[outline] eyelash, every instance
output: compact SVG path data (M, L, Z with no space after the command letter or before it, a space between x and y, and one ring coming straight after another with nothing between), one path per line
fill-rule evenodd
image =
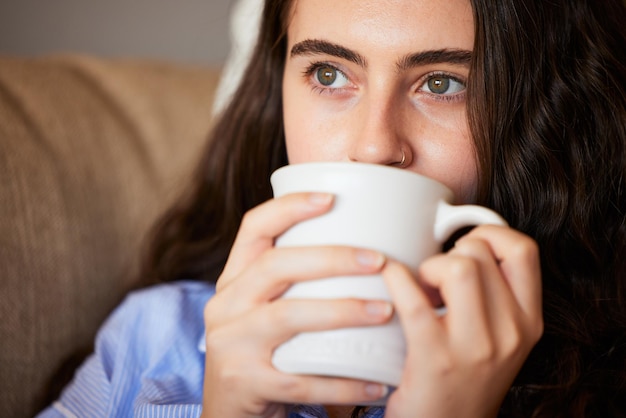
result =
M448 102L456 102L464 100L466 95L466 91L464 88L461 92L450 94L438 94L422 90L431 79L438 78L447 78L466 87L466 80L453 74L441 71L433 71L422 77L418 83L420 87L415 91L424 93L434 100ZM314 62L305 69L303 75L309 80L312 92L319 94L327 94L331 95L344 91L344 88L323 87L318 81L314 79L316 73L320 68L327 67L342 74L346 79L350 79L347 75L335 65L325 62Z
M466 87L467 81L459 76L443 71L435 71L427 74L420 79L417 91L419 91L430 96L435 100L450 102L456 102L464 100L466 96ZM462 91L450 94L438 94L422 90L427 84L431 80L436 78L445 78L460 84L464 87Z
M336 94L345 90L342 88L334 88L322 86L318 81L314 79L316 73L320 68L327 67L342 74L346 79L350 78L341 70L334 65L327 62L314 62L306 68L303 74L307 79L311 85L312 92L320 94Z

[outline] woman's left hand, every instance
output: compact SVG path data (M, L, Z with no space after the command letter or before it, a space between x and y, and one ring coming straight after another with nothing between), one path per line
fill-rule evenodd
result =
M407 356L402 380L396 391L389 398L386 416L396 418L419 416L434 417L482 417L495 416L508 389L529 353L542 334L543 328L540 268L537 244L524 234L506 227L480 226L459 240L448 253L435 256L423 262L415 279L402 264L390 261L384 269L383 274L407 340ZM439 316L433 309L432 303L422 287L437 289L447 308L446 315Z

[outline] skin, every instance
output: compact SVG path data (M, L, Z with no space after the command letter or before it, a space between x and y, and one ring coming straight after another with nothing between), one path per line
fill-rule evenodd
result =
M450 187L460 202L472 201L476 178L476 165L466 117L464 84L469 72L469 62L454 62L444 56L442 62L430 63L414 60L409 64L403 64L408 58L432 51L444 51L453 57L469 57L473 46L473 19L469 2L462 0L441 2L427 1L316 1L305 0L297 2L288 30L288 56L283 84L284 113L286 144L290 163L313 161L356 161L380 164L398 164L405 152L405 168L436 179ZM334 71L337 80L330 86L322 85L317 74L304 75L310 67ZM322 42L343 48L359 59L354 62L321 45L317 48L307 43ZM429 88L428 80L448 82L451 86L442 94L435 94Z
M402 265L375 252L347 247L273 248L275 238L298 222L327 212L332 206L334 196L302 193L290 195L264 203L246 214L217 287L217 293L205 306L207 345L203 407L203 417L286 417L284 404L311 403L331 405L354 405L383 396L387 388L374 383L343 379L281 374L270 363L272 350L299 332L385 323L392 315L391 305L382 301L342 300L307 301L278 298L292 283L335 275L382 272L407 338L407 362L400 386L389 398L386 417L493 417L508 387L543 330L538 246L528 237L507 227L480 226L458 241L451 251L425 260L416 278ZM401 167L430 176L451 187L460 202L472 202L476 177L476 159L466 123L464 81L470 72L465 58L473 46L472 14L468 1L406 0L297 0L288 29L288 51L283 85L286 143L290 162L321 161L357 161L399 166L403 151L407 159ZM424 288L435 289L448 307L447 315L438 317ZM426 51L446 51L444 61L431 62L415 59ZM345 410L330 408L332 416L347 416Z

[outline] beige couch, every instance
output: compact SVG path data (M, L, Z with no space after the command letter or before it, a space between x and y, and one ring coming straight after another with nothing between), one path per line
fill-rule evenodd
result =
M211 106L219 74L213 69L139 60L117 60L68 55L42 58L0 58L0 296L0 417L29 417L50 400L48 388L52 379L59 385L65 381L57 372L64 362L81 361L81 353L89 352L98 325L129 289L138 285L137 274L138 250L142 239L153 220L173 199L189 175L211 124Z

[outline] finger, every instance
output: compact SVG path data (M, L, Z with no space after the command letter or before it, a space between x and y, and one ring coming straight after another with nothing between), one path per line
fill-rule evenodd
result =
M218 290L228 285L235 276L253 260L266 250L272 247L275 239L292 226L304 220L324 213L330 209L334 199L332 195L324 193L297 193L270 200L256 207L245 214L222 275L218 284Z
M431 353L445 341L445 336L438 316L428 297L405 266L395 261L387 261L382 273L404 333L409 346L417 347L425 353ZM433 336L425 339L424 335Z
M475 340L473 353L479 358L484 359L492 358L497 353L503 354L516 350L523 339L524 331L524 325L528 320L522 317L520 307L500 269L496 257L493 253L489 244L481 238L469 235L459 240L449 253L472 260L476 263L480 281L484 292L482 300L484 304L484 319L489 333L484 335L492 340Z
M355 391L354 382L347 385L353 388L351 391L341 390L345 395L337 397L330 396L319 384L310 387L306 382L289 380L278 387L284 392L293 387L303 390L298 397L292 394L283 398L275 399L279 391L271 387L270 376L280 380L281 374L269 364L270 355L278 345L301 332L314 331L363 325L377 325L388 321L392 314L391 303L384 301L350 300L281 300L263 306L240 320L227 324L222 324L219 328L208 331L206 339L207 351L207 358L217 361L216 365L229 380L233 379L240 388L248 382L254 382L248 390L258 393L260 389L268 389L261 398L286 402L309 399L339 401L343 400L368 399L361 396L362 391ZM262 364L257 360L266 358L268 363ZM259 379L251 378L250 374L258 374ZM308 396L305 388L312 389ZM332 384L331 380L322 382ZM346 394L353 393L355 398ZM264 385L257 385L260 380Z
M207 321L207 326L229 321L242 315L260 305L272 301L278 297L294 283L318 278L344 275L369 274L379 271L385 260L383 255L375 251L345 247L308 247L306 248L282 248L269 250L257 260L236 280L232 284L218 292L206 306L205 310Z
M489 308L489 317L495 319L496 317L500 318L506 312L511 312L513 307L519 308L518 302L514 297L508 283L499 267L499 263L488 242L481 238L472 235L460 239L449 253L456 255L465 257L476 262L482 278L482 283L485 293L485 299Z
M468 234L473 237L482 239L490 245L490 250L498 261L500 269L520 308L533 323L542 323L542 295L539 250L536 242L526 235L510 228L489 225L477 227Z
M282 299L273 303L264 305L230 322L221 322L213 323L209 315L205 316L207 334L206 339L207 352L214 358L219 358L221 352L240 358L269 358L276 347L300 333L329 330L352 327L378 325L384 324L390 320L393 310L389 301L347 299L325 300L310 300Z
M419 281L439 289L441 296L444 301L446 308L445 322L452 344L467 344L467 342L473 342L475 352L484 349L490 350L491 333L489 315L484 285L482 277L484 273L479 261L473 258L459 253L450 252L429 258L420 265L419 272ZM479 347L482 343L486 347Z
M372 274L380 271L385 262L385 257L377 251L340 246L322 247L278 248L267 251L253 263L229 289L232 294L238 295L237 299L242 305L250 307L262 302L270 301L280 296L292 284L309 280L330 277L360 274Z
M238 323L247 328L239 330L244 335L248 335L252 340L263 341L265 345L263 349L272 351L275 347L300 333L329 330L352 327L379 325L389 321L394 311L390 302L381 300L339 299L315 300L311 299L281 299L263 306L253 312L249 312L244 320Z
M349 379L289 374L272 370L262 374L264 385L258 385L261 397L265 399L271 399L276 402L291 404L321 404L352 405L375 401L385 397L388 392L387 386L382 384Z
M289 405L318 404L354 405L372 402L385 397L389 391L385 385L349 379L284 373L277 370L268 363L263 364L251 359L240 359L235 362L226 360L226 370L209 366L206 370L205 382L211 382L216 384L211 386L205 386L205 394L209 388L218 393L212 396L217 401L232 397L234 387L236 390L236 397L231 401L238 404L245 412L238 416L267 416L267 404L285 404ZM228 411L220 410L219 405L208 405L215 410L214 416L231 416L232 410ZM220 394L220 390L226 392Z

